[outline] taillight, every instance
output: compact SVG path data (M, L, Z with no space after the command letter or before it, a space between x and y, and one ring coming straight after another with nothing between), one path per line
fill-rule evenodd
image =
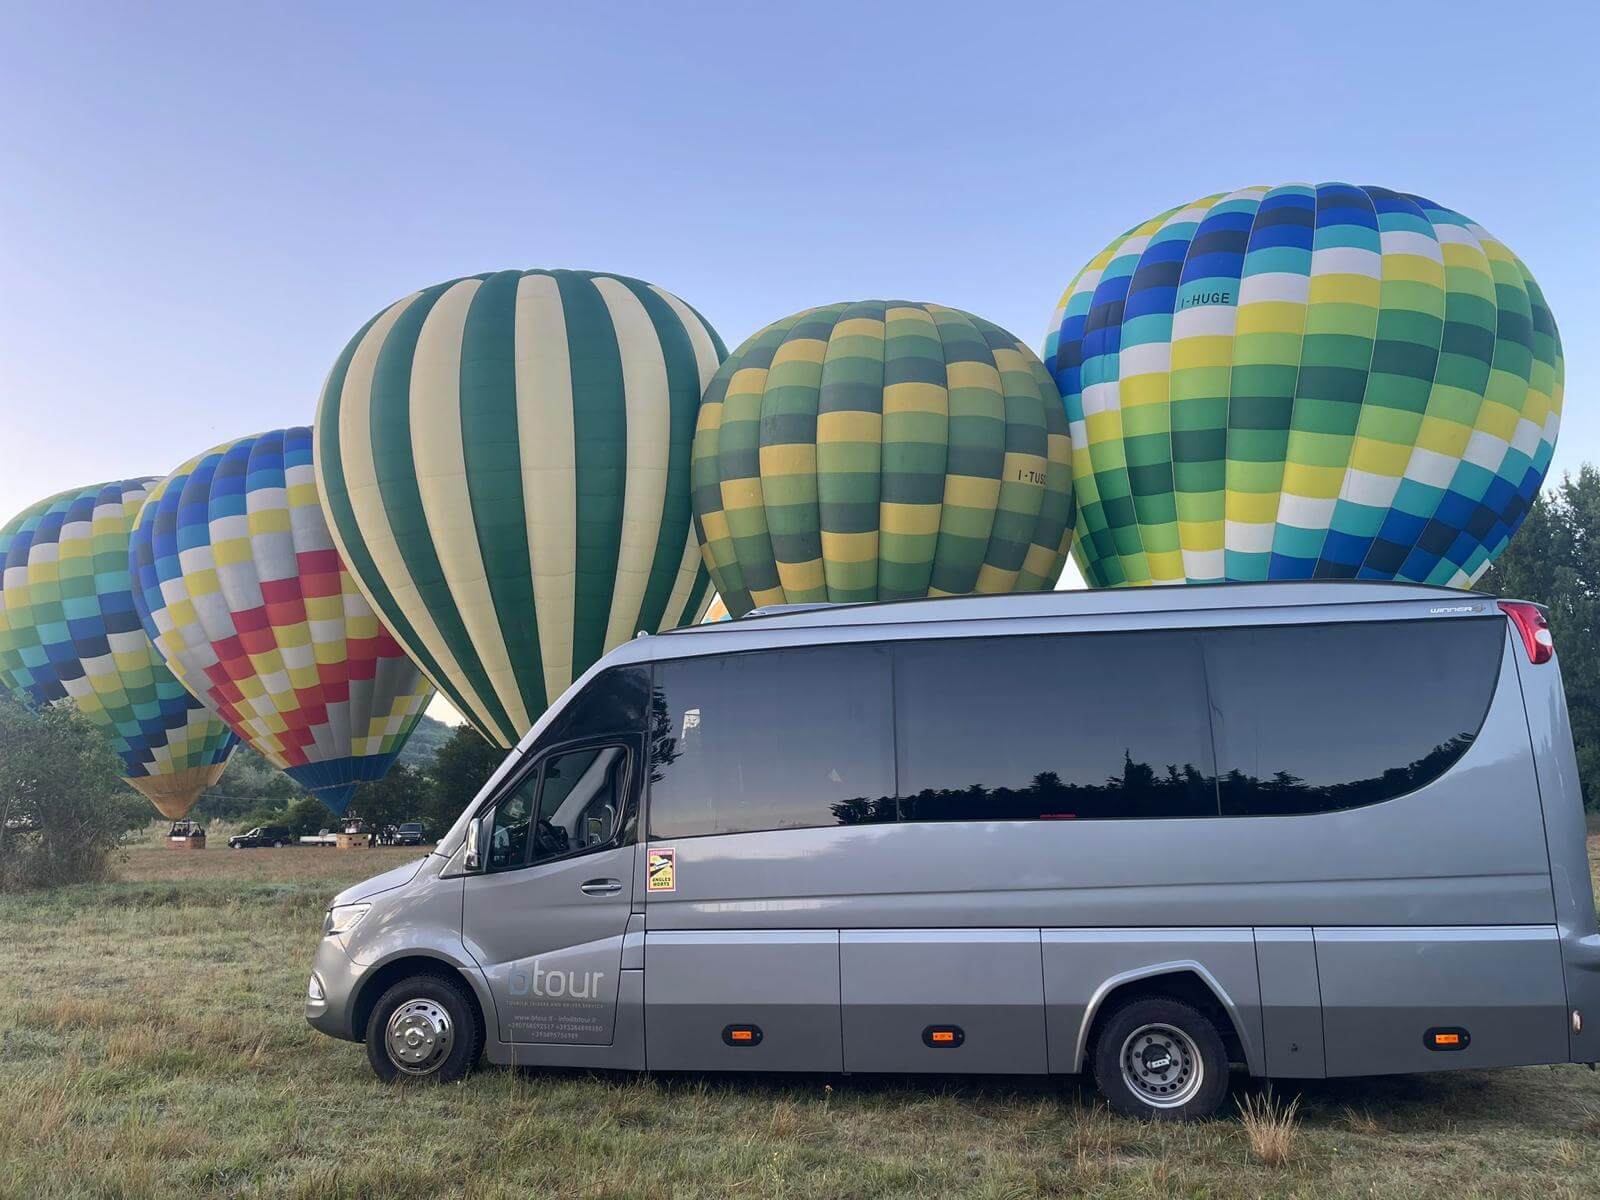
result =
M1530 662L1536 665L1547 662L1553 657L1554 649L1553 637L1542 607L1532 603L1521 601L1499 601L1499 608L1508 615L1520 636Z

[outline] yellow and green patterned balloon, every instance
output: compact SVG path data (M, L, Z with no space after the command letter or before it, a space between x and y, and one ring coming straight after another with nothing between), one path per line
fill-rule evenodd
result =
M875 300L823 306L775 322L751 337L721 367L702 400L694 444L692 469L696 526L713 583L732 616L778 603L871 601L931 596L1049 590L1060 576L1072 539L1072 475L1065 415L1058 392L1037 356L1006 330L971 314L934 304Z
M1427 199L1378 187L1326 183L1246 188L1173 208L1121 235L1082 269L1063 295L1047 334L1046 361L1069 411L1078 506L1077 555L1090 585L1322 578L1392 579L1464 586L1479 578L1520 526L1550 465L1562 404L1563 361L1557 328L1539 287L1521 261L1478 224Z

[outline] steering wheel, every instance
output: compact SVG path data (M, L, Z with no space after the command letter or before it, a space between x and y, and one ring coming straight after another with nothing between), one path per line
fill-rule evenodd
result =
M569 848L569 835L565 828L556 826L547 820L539 819L536 826L536 846L539 852L547 855L565 853Z

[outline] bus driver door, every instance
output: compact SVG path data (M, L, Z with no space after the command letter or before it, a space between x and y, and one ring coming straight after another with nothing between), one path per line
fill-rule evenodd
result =
M462 939L484 972L496 1011L486 1015L489 1035L501 1042L527 1044L528 1054L518 1047L516 1061L539 1062L537 1047L606 1047L614 1041L623 940L633 900L635 852L634 813L642 747L626 737L559 746L543 753L481 816L479 873L466 879ZM585 1057L556 1051L545 1056L554 1062L583 1063Z

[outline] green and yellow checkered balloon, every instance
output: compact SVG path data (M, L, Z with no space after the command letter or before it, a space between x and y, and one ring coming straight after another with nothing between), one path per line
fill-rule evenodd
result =
M1065 415L1058 392L1039 359L1010 333L972 314L934 304L877 300L821 306L773 323L749 339L721 366L702 399L693 449L692 474L696 530L715 587L733 616L778 603L870 601L931 596L1049 590L1059 577L1073 537L1072 476Z

